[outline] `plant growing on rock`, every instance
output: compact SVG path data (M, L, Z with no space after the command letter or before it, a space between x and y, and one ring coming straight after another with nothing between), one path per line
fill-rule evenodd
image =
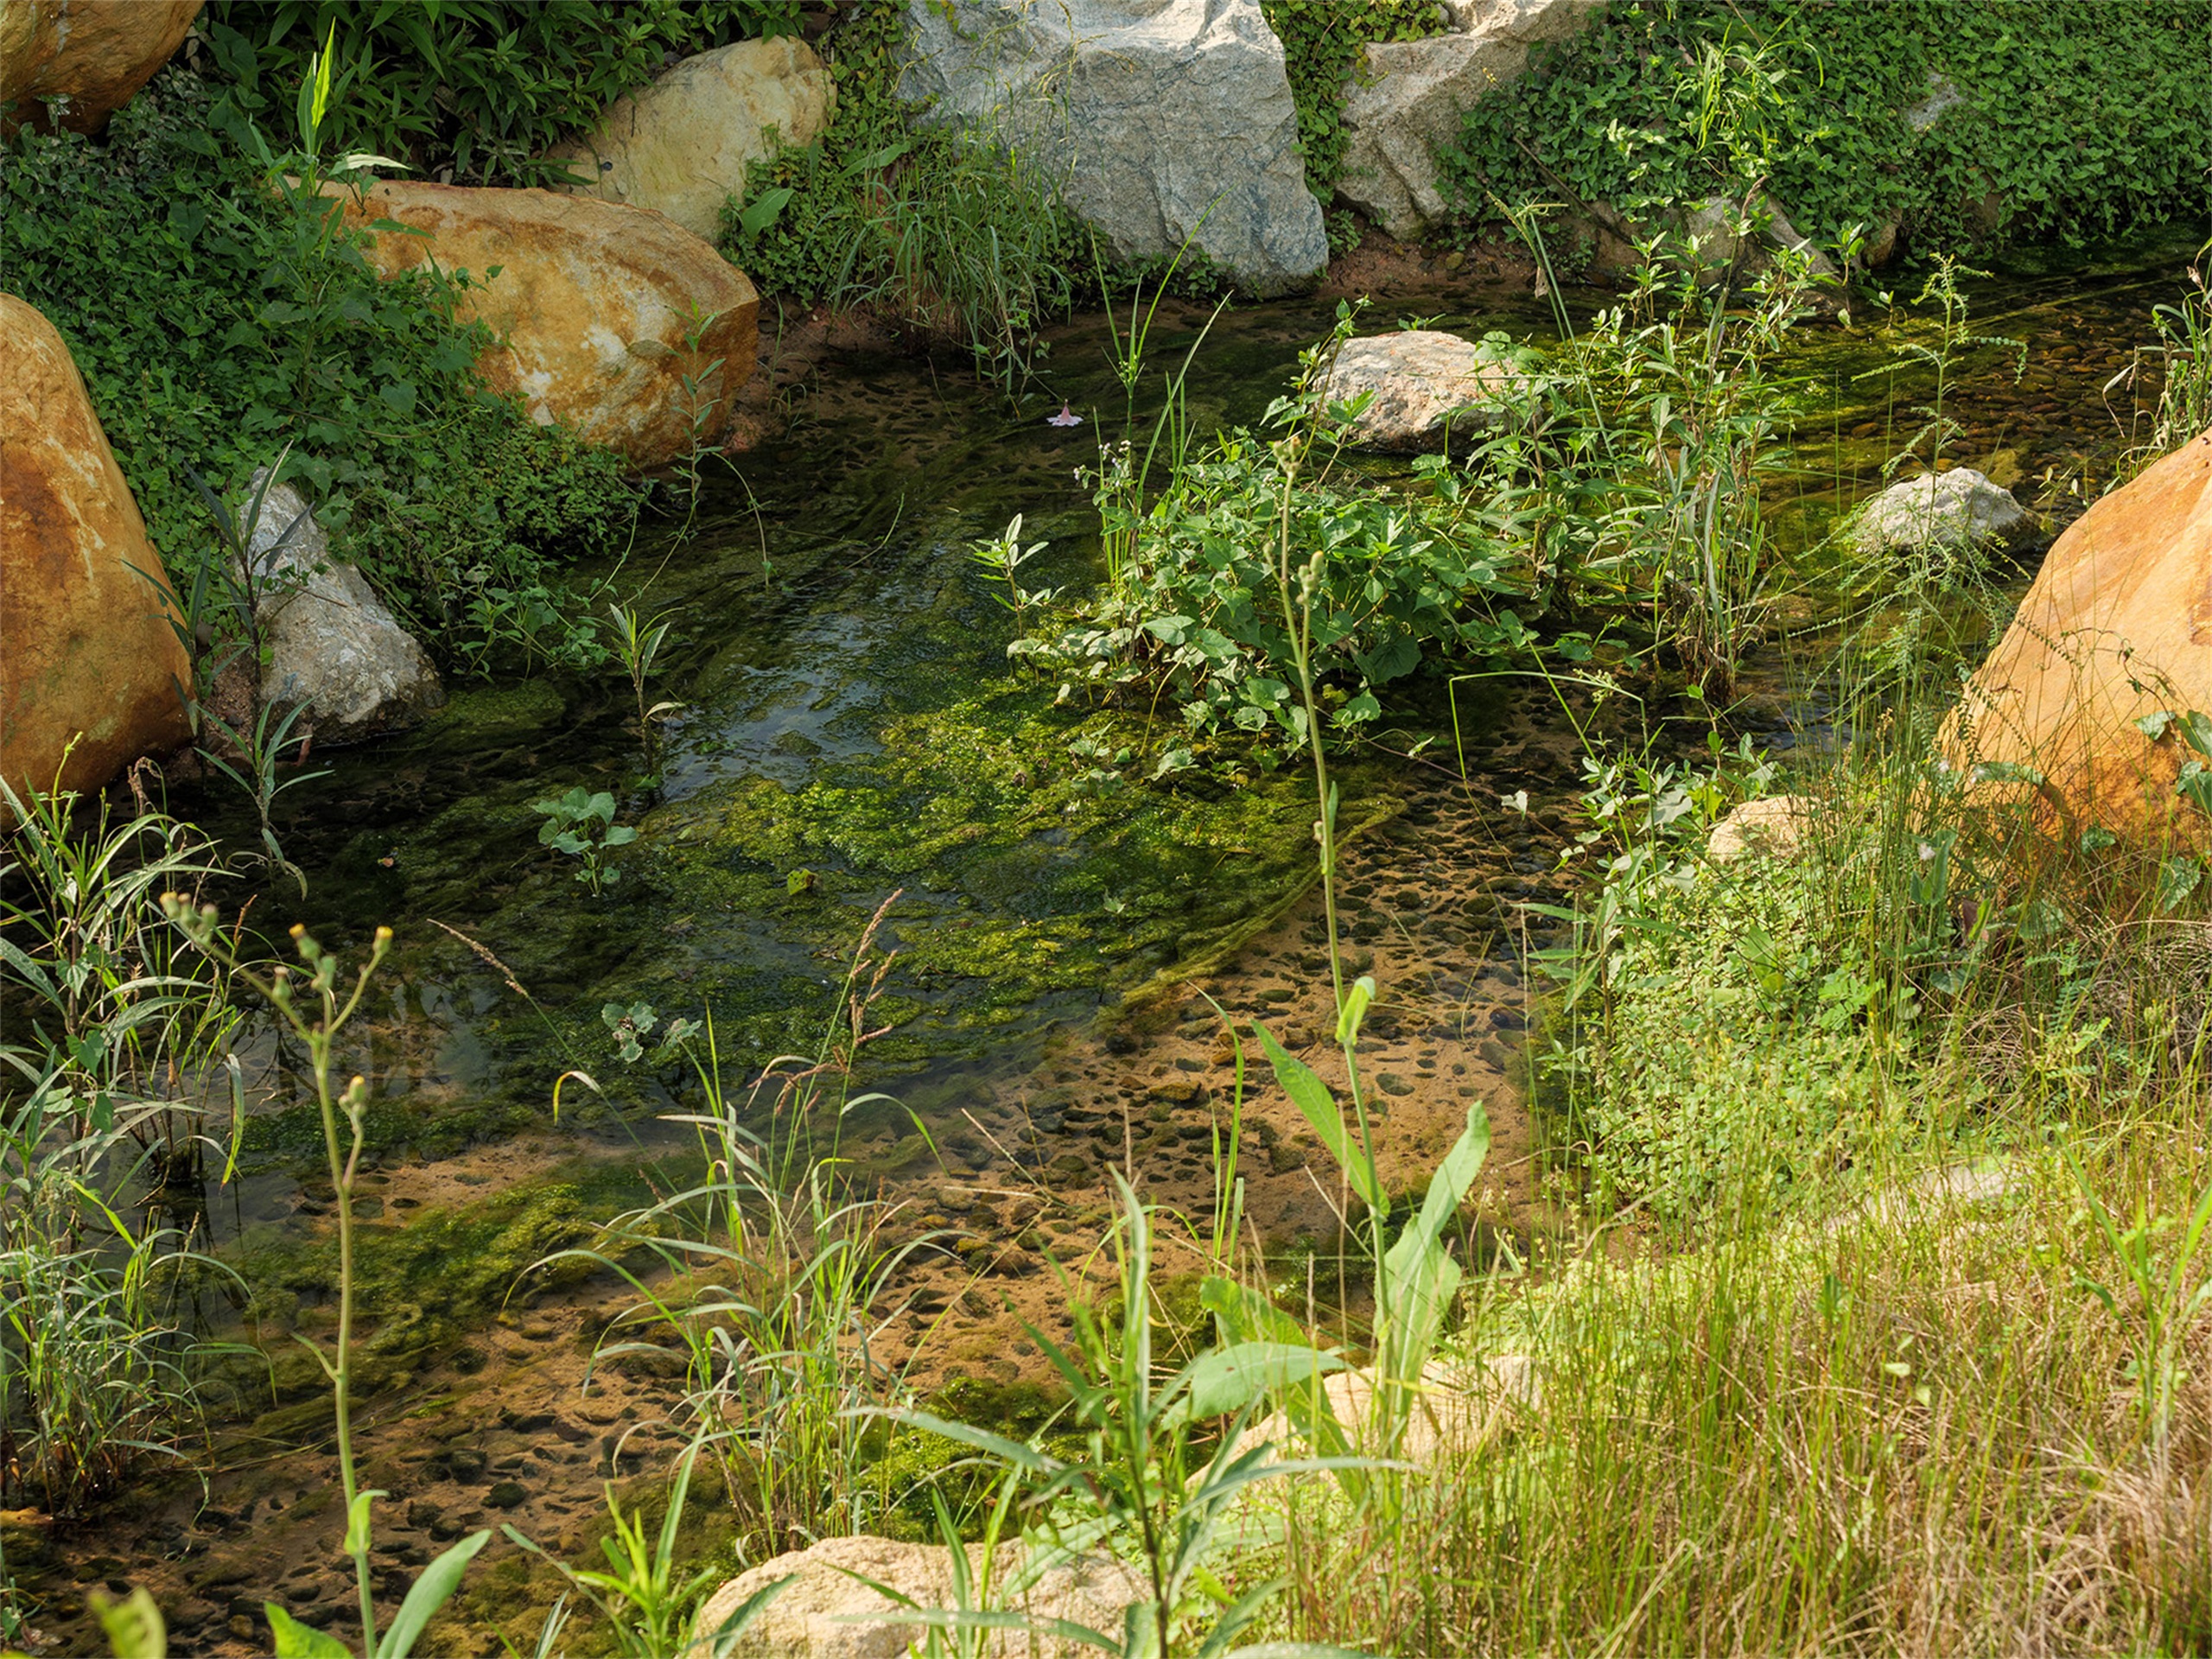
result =
M1421 467L1421 491L1397 496L1328 480L1340 439L1319 434L1350 422L1350 407L1329 409L1324 391L1330 359L1355 322L1346 306L1329 339L1304 354L1300 390L1269 410L1269 436L1238 430L1187 459L1177 455L1158 499L1142 500L1142 469L1109 454L1095 492L1106 537L1118 552L1106 589L1075 606L1064 626L1014 643L1009 652L1077 687L1110 694L1129 687L1173 697L1190 731L1239 730L1260 737L1274 757L1301 752L1316 716L1349 730L1380 716L1379 688L1411 673L1433 652L1484 656L1510 649L1527 635L1522 619L1502 602L1530 592L1492 520L1440 457ZM1281 606L1280 548L1291 548L1294 612ZM1318 693L1310 707L1295 694L1301 658Z

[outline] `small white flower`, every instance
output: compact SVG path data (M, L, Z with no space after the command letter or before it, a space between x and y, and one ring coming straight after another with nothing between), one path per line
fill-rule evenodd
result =
M1936 857L1938 849L1931 843L1923 842L1918 844L1917 853L1919 860L1923 862L1929 861Z

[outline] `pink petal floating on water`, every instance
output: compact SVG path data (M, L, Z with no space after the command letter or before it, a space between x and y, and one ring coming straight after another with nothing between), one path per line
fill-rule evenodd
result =
M1083 417L1074 413L1067 401L1064 400L1063 407L1059 412L1048 417L1046 424L1064 428L1078 426L1083 423Z

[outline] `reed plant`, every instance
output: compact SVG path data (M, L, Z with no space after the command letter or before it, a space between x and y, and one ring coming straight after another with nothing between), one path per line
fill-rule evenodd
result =
M880 949L877 936L896 893L881 905L855 947L831 1025L814 1055L779 1057L741 1090L730 1087L712 1022L673 1021L660 1033L660 1056L687 1058L700 1094L697 1107L667 1116L695 1135L704 1173L692 1183L609 1222L594 1244L550 1256L540 1267L577 1259L614 1272L639 1299L611 1323L594 1351L594 1365L674 1358L684 1370L683 1415L716 1459L749 1547L772 1553L864 1527L893 1497L871 1473L881 1450L867 1414L904 1399L905 1371L884 1353L884 1329L906 1306L890 1293L896 1272L928 1239L899 1237L899 1205L856 1186L843 1167L841 1127L849 1113L887 1097L849 1091L854 1065L864 1047L884 1032L871 1014L896 952ZM607 1011L639 1054L658 1017L644 1006Z
M222 874L213 846L193 827L149 808L119 819L111 802L87 803L67 790L17 791L0 780L9 824L0 860L0 987L8 1027L0 1044L0 1496L69 1514L118 1486L145 1456L173 1457L202 1427L196 1382L203 1364L225 1350L194 1329L194 1286L216 1273L198 1230L198 1193L210 1162L227 1169L236 1137L238 1071L229 1054L238 1021L224 976L183 948L162 918L158 896L169 883L203 883Z
M2186 269L2184 293L2177 302L2162 302L2152 308L2151 319L2158 344L2138 351L2133 360L2106 389L2107 395L2120 384L2135 382L2152 362L2160 374L2160 397L2148 433L2129 450L2127 471L2135 471L2212 428L2212 242L2206 243Z

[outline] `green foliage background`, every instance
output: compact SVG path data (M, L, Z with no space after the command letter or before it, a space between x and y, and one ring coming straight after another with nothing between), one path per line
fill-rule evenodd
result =
M463 183L537 184L549 169L533 159L565 137L593 122L607 103L656 76L667 60L738 40L797 32L799 0L213 0L202 21L228 86L214 114L218 121L286 119L311 56L335 29L331 148L382 154L410 163L420 175Z
M1441 158L1466 212L1480 221L1495 218L1495 205L1575 197L1631 211L1638 202L1696 200L1728 187L1744 158L1697 144L1692 72L1707 53L1728 62L1718 82L1733 95L1749 86L1751 54L1766 71L1783 71L1752 119L1772 191L1802 232L1827 242L1848 225L1900 215L1906 237L1926 246L2054 237L2068 244L2212 209L2212 10L2207 0L1736 0L1727 5L1649 0L1618 5L1574 41L1541 53L1528 78L1470 111L1461 143ZM1962 99L1923 133L1905 118L1942 77Z
M508 626L526 597L542 607L557 584L553 550L609 536L630 523L635 496L619 462L483 391L471 367L487 334L453 321L453 290L423 274L382 283L346 240L320 248L309 213L296 211L211 123L213 88L173 70L116 115L105 142L24 130L10 144L0 175L0 263L10 289L41 311L67 340L122 468L178 589L219 544L186 470L194 467L234 502L253 472L292 444L286 475L301 478L340 547L448 660L480 655L488 626Z

